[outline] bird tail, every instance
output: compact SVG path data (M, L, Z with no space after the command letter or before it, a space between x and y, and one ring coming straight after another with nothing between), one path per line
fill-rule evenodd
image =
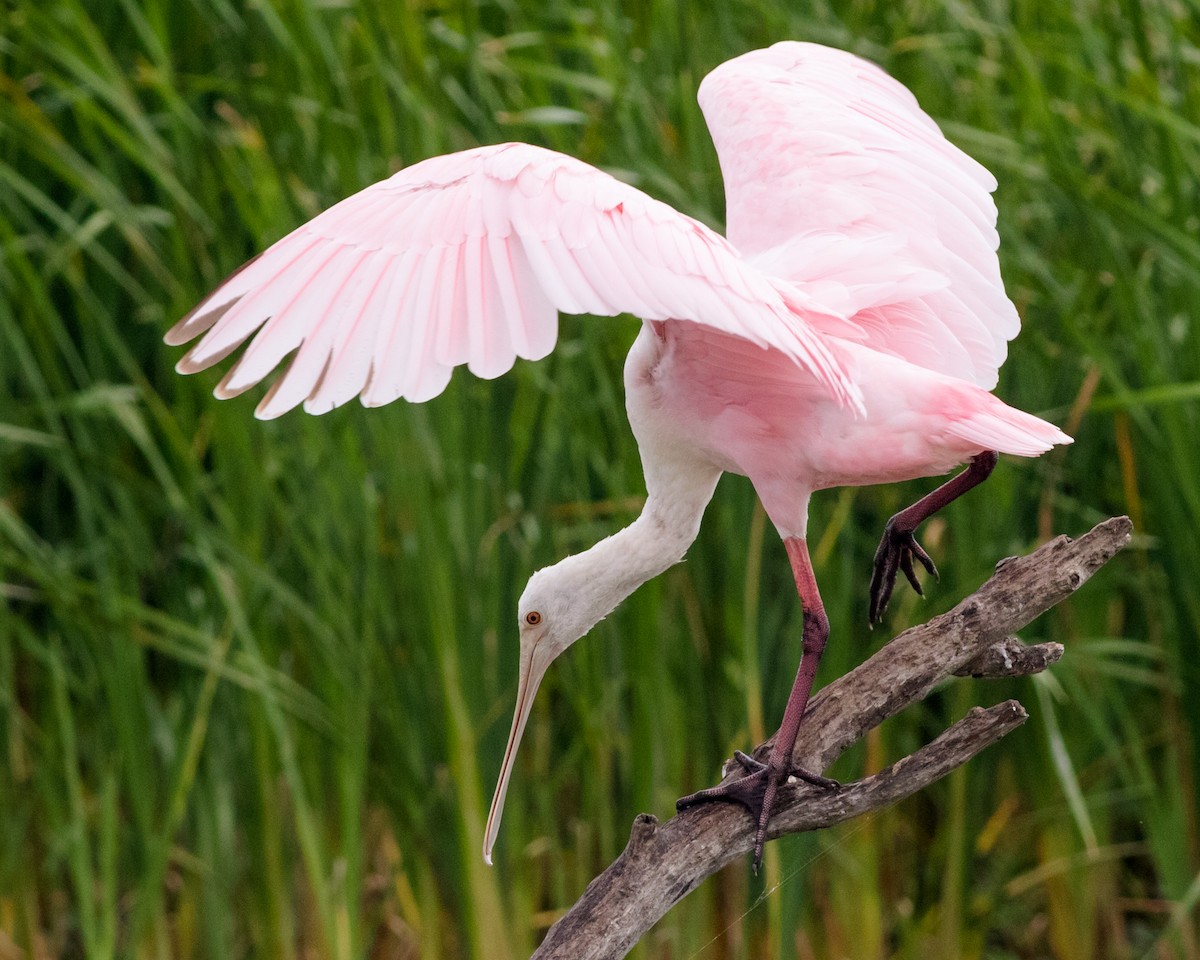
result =
M1041 455L1056 445L1073 443L1073 439L1053 424L1017 409L1010 407L994 396L980 389L971 391L970 409L958 417L951 416L946 429L950 434L967 442L1014 455L1032 457Z

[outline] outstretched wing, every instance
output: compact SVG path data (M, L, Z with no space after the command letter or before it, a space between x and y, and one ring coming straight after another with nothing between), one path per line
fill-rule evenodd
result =
M581 161L522 143L479 148L421 162L337 204L281 240L235 273L167 334L167 343L180 344L208 331L176 367L188 374L216 364L253 336L253 340L216 388L218 397L231 397L260 382L293 350L295 357L261 402L255 414L270 419L302 403L310 413L325 412L357 395L370 407L404 397L418 402L442 392L455 366L465 363L474 374L490 378L509 370L518 356L535 360L549 354L557 338L557 311L610 315L629 312L648 320L689 319L783 352L829 388L842 401L858 405L860 396L814 330L794 309L798 293L747 264L727 242L707 227Z
M700 85L699 100L718 151L727 193L728 238L752 264L787 280L861 328L857 336L876 349L990 389L1020 324L1017 313L1004 291L997 259L996 209L990 195L997 183L988 171L948 141L905 87L874 65L849 53L809 43L782 42L719 65Z

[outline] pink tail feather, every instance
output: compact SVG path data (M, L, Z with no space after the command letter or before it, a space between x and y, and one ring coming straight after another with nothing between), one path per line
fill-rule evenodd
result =
M948 433L974 444L1014 455L1032 457L1041 455L1056 445L1073 443L1073 439L1061 431L1058 427L1030 414L1008 406L992 395L980 390L978 395L972 397L974 410L961 418L951 419L947 425Z

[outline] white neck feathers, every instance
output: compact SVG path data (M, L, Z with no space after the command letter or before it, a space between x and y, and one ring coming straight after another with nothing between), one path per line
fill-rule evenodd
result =
M698 530L703 503L694 515L678 516L663 508L651 497L640 516L630 525L596 544L585 552L567 557L556 564L535 573L526 589L526 596L532 602L546 607L545 613L556 622L562 639L569 643L583 635L642 584L682 559Z

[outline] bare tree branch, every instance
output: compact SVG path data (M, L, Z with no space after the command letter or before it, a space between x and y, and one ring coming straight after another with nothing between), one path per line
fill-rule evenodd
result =
M1051 642L1027 647L1012 634L1075 591L1130 540L1132 528L1127 517L1107 520L1076 541L1062 535L1025 557L1002 560L993 577L951 611L902 633L862 665L825 687L813 701L801 727L793 762L810 771L822 771L871 728L927 695L939 683L952 676L1021 676L1044 669L1062 657L1062 646ZM641 936L677 902L719 868L752 850L754 828L740 806L716 803L692 808L662 824L645 813L636 818L627 848L550 931L533 957L595 960L624 957ZM888 805L936 781L1023 722L1027 714L1015 700L986 709L977 708L929 744L881 772L831 793L799 782L780 791L768 836L819 829ZM760 758L770 751L771 740L753 751Z
M953 676L983 678L1027 676L1044 670L1060 660L1064 652L1062 644L1051 642L1028 646L1015 636L1010 636L994 644L963 667L953 671Z

